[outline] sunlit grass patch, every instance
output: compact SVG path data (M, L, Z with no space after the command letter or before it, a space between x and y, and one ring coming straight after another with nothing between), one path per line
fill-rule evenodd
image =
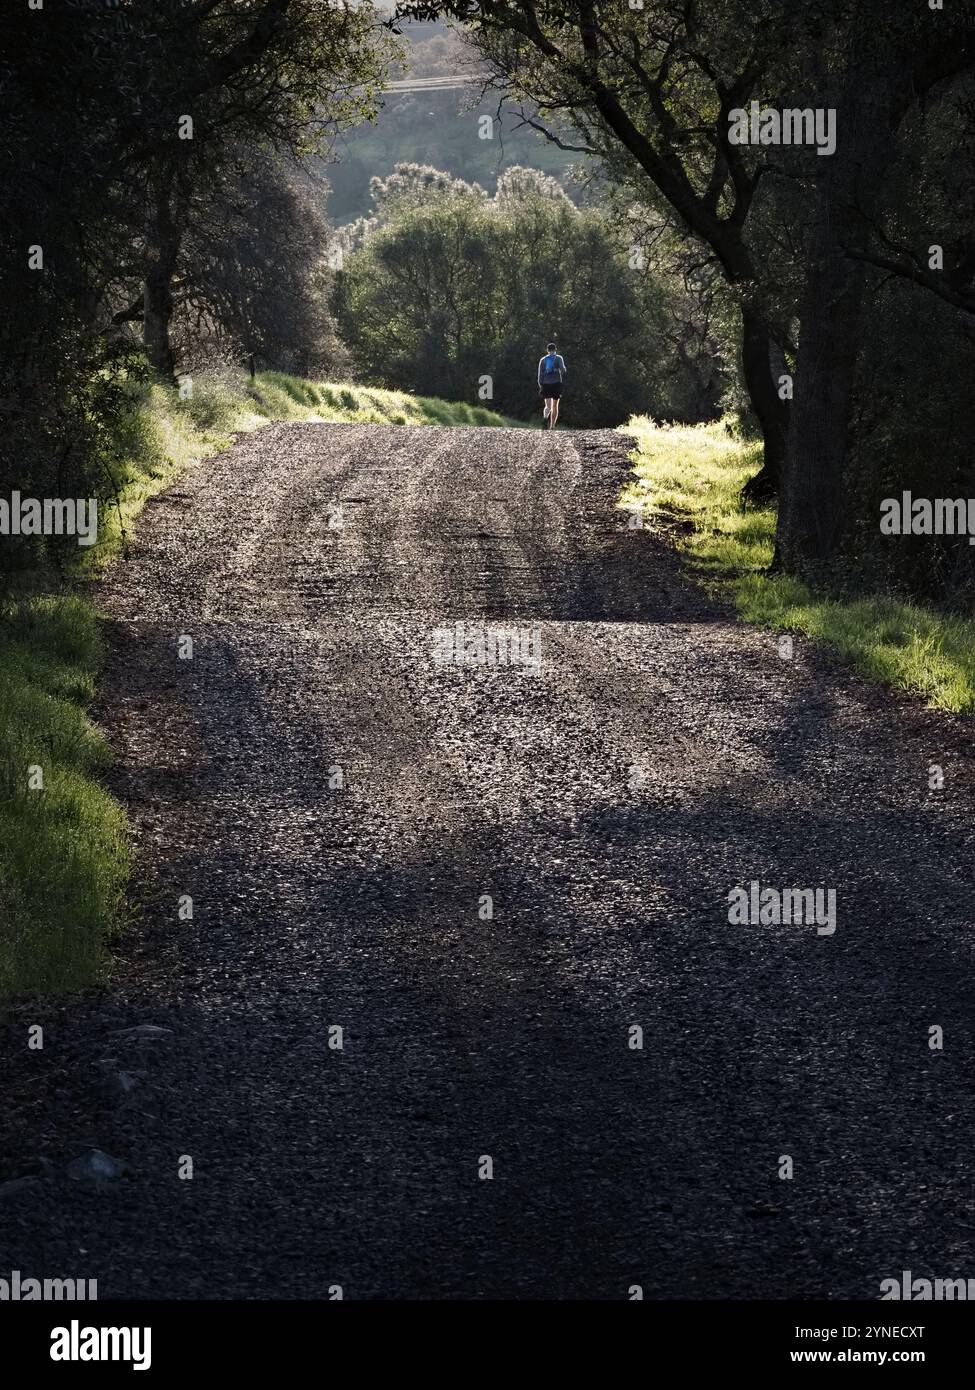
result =
M104 744L83 710L93 691L100 658L98 628L91 607L74 595L34 597L0 606L0 871L0 999L22 994L61 993L87 986L99 977L106 963L106 941L119 922L128 867L124 812L95 780L108 762Z
M761 445L741 439L722 423L693 427L659 426L644 418L631 420L623 429L635 437L634 476L619 505L643 511L652 527L654 516L680 518L692 524L676 542L701 580L732 595L742 618L758 626L801 633L817 640L868 678L921 695L932 707L963 713L975 713L975 622L880 594L849 597L815 591L797 579L766 573L773 556L776 510L743 508L740 499L742 486L761 466Z

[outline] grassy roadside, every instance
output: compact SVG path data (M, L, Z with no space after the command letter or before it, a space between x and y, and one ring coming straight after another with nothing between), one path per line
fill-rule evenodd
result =
M251 383L225 376L198 379L187 401L163 386L135 387L107 450L119 504L99 509L98 544L79 551L73 569L54 580L51 571L18 576L16 588L0 595L0 1005L16 997L63 994L91 986L104 976L108 962L106 944L121 923L130 864L125 813L98 783L109 758L104 743L85 712L94 693L102 656L97 615L78 583L99 573L118 554L146 500L195 463L232 444L236 432L252 430L272 420L360 422L406 425L514 425L485 408L351 385L311 383L278 373L265 373Z
M123 812L96 780L107 760L104 744L85 714L100 660L99 634L93 610L76 595L37 596L0 606L0 767L3 773L0 806L0 999L23 993L45 993L78 987L95 978L101 966L105 934L118 922L129 863Z
M744 510L737 501L743 484L760 467L760 444L739 440L720 423L696 427L658 426L646 418L635 418L622 428L635 438L634 478L621 499L621 506L688 520L693 527L678 543L699 579L731 593L743 619L764 628L791 630L816 639L866 677L922 696L931 707L959 713L975 713L975 622L882 595L866 595L851 599L819 592L792 578L763 574L773 555L775 510Z
M209 375L193 380L191 397L180 401L175 390L156 385L134 393L131 411L118 425L112 467L119 484L120 504L100 511L98 544L84 555L84 568L97 572L117 554L120 539L129 536L134 520L147 499L200 460L232 445L236 433L251 431L273 421L368 423L414 426L437 425L498 427L521 425L482 407L356 385L311 382L279 372L260 373L254 382L228 374Z

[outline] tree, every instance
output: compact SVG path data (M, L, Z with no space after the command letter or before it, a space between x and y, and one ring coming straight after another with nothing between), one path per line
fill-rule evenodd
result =
M906 116L916 104L975 64L975 38L970 28L950 17L933 25L931 14L903 12L891 19L882 8L864 1L851 20L849 45L837 106L838 147L817 187L806 252L807 273L800 309L800 341L795 400L790 431L786 479L778 521L776 563L791 572L818 578L840 542L843 518L843 483L849 453L850 417L868 278L869 253L885 183L897 165L899 135Z
M291 351L282 320L292 313L309 329L316 314L326 347L330 328L324 304L330 285L307 241L321 230L297 190L264 190L279 236L304 248L293 259L280 255L276 269L301 268L306 280L289 305L281 294L273 309L268 249L263 280L250 301L234 274L262 276L258 256L247 266L244 245L234 247L235 266L220 264L220 237L242 227L232 205L243 189L233 165L242 158L258 167L274 152L301 156L338 122L369 112L391 41L382 40L369 8L320 4L317 0L157 0L153 5L97 0L47 0L41 9L11 6L0 39L0 265L4 313L0 326L0 463L4 477L33 496L114 496L118 457L114 431L144 368L143 348L165 377L174 367L173 324L186 346L195 314L209 335L255 334L275 351ZM32 562L32 557L5 545L2 561Z
M741 306L741 365L752 406L762 428L765 464L748 493L755 500L781 485L777 563L798 573L815 573L839 545L855 374L864 346L861 335L868 263L904 274L905 257L891 257L872 235L884 186L903 148L901 129L907 114L973 68L975 40L970 0L939 11L927 5L896 9L877 0L811 0L799 10L778 0L716 0L705 7L686 0L649 0L634 9L622 0L570 0L556 7L537 0L455 0L445 5L408 7L413 12L445 9L468 24L505 95L534 103L540 114L526 120L564 148L578 148L600 159L613 180L634 187L644 202L669 212L683 233L705 247ZM730 138L733 122L751 105L836 113L839 127L836 151L738 143ZM954 276L932 281L914 266L911 277L963 308L966 272L961 261ZM787 405L777 380L796 391L791 423Z
M132 188L115 167L117 115L135 75L123 34L124 16L110 9L52 1L39 12L18 5L5 14L0 50L0 291L0 478L31 496L110 496L114 490L103 447L125 383L139 372L139 354L107 330L111 299L123 274L137 272L130 252L139 227L132 206ZM44 543L21 540L0 546L0 566L34 564Z
M324 212L324 190L299 164L258 151L240 150L221 167L212 169L205 188L196 191L184 230L172 340L184 371L215 357L236 361L252 356L259 365L308 376L340 374L348 363L329 306L334 279L326 257L331 233Z
M579 209L542 174L517 167L504 174L492 199L482 190L400 165L393 180L377 184L377 216L338 277L338 317L359 369L369 380L402 389L469 400L488 399L496 409L527 419L538 407L535 366L547 340L556 334L578 367L570 382L573 419L580 424L615 425L632 413L672 414L671 400L689 394L685 379L665 366L665 290L656 279L628 266L626 249L606 215L597 209ZM426 200L414 197L420 187L428 189ZM488 380L492 395L478 396Z
M771 0L745 4L732 0L703 9L682 0L648 0L638 9L621 0L568 0L556 7L539 0L456 0L442 4L403 4L400 10L414 15L448 12L468 25L499 86L517 99L535 104L542 118L529 121L564 148L577 148L602 159L612 169L639 170L673 210L685 230L709 248L728 283L735 288L740 305L742 366L749 396L764 438L765 466L752 494L768 494L777 486L785 456L789 409L778 390L772 367L790 342L763 295L763 275L748 237L748 223L767 166L729 140L729 112L746 105L762 84L778 81L795 41L797 22L793 7ZM562 121L581 134L582 145L545 123Z
M151 367L170 378L175 364L170 335L174 306L173 286L179 263L183 230L196 189L206 185L211 169L229 147L245 141L257 146L303 154L320 147L324 133L342 123L374 113L373 92L384 71L385 50L368 7L320 5L316 0L263 0L242 6L229 0L162 0L141 19L146 58L137 120L130 129L130 163L144 171L145 198L143 315L145 344Z

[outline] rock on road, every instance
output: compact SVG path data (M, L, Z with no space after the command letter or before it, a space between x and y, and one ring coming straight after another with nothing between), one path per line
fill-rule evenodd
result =
M100 996L39 1012L50 1033L44 1053L24 1054L22 1025L7 1030L13 1101L3 1119L6 1178L45 1158L45 1174L0 1199L1 1265L33 1274L98 1278L99 1297L324 1297L338 1284L347 1298L625 1298L636 1283L647 1297L877 1298L884 1277L972 1275L973 793L970 726L859 682L798 642L793 661L688 582L664 537L631 529L615 506L627 471L625 438L611 433L291 424L269 426L199 468L147 507L133 553L101 586L111 656L98 714L118 760L111 779L136 828L138 902L111 988ZM835 889L837 928L729 924L728 890L750 884ZM530 634L539 666L438 664L434 632L457 624ZM94 1147L125 1165L120 1176L99 1182L65 1178L63 1166ZM944 766L945 788L928 790L929 764Z

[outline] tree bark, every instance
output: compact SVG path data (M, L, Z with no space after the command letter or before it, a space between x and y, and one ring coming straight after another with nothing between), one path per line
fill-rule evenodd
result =
M143 293L143 329L145 350L151 368L170 382L175 378L175 358L171 344L171 327L174 304L173 287L180 247L180 230L173 206L175 177L174 172L163 164L150 172L146 226L146 264Z
M910 69L891 48L884 48L877 32L861 32L837 107L837 148L818 187L808 245L806 282L801 304L798 368L777 528L775 567L812 580L821 578L842 537L844 471L848 451L849 419L860 341L867 268L850 254L864 235L864 213L874 208L891 158L894 132L912 98L904 76Z
M781 351L771 336L762 315L752 304L745 303L742 308L742 356L745 385L762 433L764 448L763 467L743 488L743 499L754 506L770 502L778 492L785 463L789 420L789 409L786 401L780 398L777 381L772 368L773 358L781 358Z

